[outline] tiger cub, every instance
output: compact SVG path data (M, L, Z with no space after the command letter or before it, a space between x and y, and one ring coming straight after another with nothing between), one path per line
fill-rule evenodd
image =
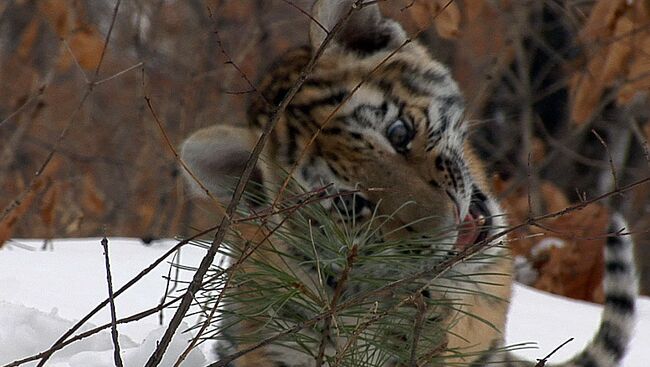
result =
M492 238L492 244L477 254L490 260L458 262L448 272L465 276L464 281L455 281L453 276L437 279L438 284L420 292L427 299L440 300L450 296L440 291L441 286L466 290L452 294L456 306L437 314L437 321L448 328L441 345L448 351L459 351L458 358L451 352L432 351L429 360L408 361L394 356L380 362L365 360L354 364L393 366L410 365L533 366L534 362L521 362L504 349L504 331L513 279L513 266L508 249L497 235L507 224L498 202L493 197L480 161L467 142L463 97L447 69L431 57L423 45L409 39L398 23L383 16L375 1L324 0L314 3L309 37L311 46L292 50L276 61L259 87L260 95L251 104L249 128L219 125L197 131L183 143L181 157L193 173L215 196L228 199L226 176L239 175L261 131L314 54L337 24L341 24L301 87L283 112L271 135L255 175L269 193L281 185L284 177L280 172L292 172L292 178L308 191L331 185L338 191L355 191L353 205L357 222L370 216L385 215L390 217L382 229L391 238L425 238L436 230L453 228L446 245L432 239L423 246L431 254L455 252ZM604 367L618 366L629 342L635 311L636 283L631 240L626 236L611 236L605 248L606 267L604 280L606 299L600 327L591 343L565 366ZM310 354L297 351L297 346L268 344L232 360L231 366L313 366L316 360L326 361L345 341L329 335L327 348ZM252 258L291 271L306 284L317 284L319 275L314 265L270 252ZM235 329L235 333L257 332L263 325L246 319ZM616 232L627 225L615 215L609 231ZM224 353L234 353L255 343L235 343ZM254 229L241 227L240 231L249 232L249 239L261 236ZM337 285L328 279L325 286L332 295ZM189 176L188 183L196 193L203 192ZM261 247L282 247L282 240ZM312 336L322 333L313 326ZM364 322L360 317L351 324ZM419 331L426 335L428 326Z

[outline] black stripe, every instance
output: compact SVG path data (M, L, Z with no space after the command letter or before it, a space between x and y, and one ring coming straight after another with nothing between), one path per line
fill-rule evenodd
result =
M471 363L468 367L484 367L489 363L492 358L492 356L495 352L494 350L490 350L486 352L485 352L480 358Z
M402 60L398 60L391 63L385 67L384 71L389 73L392 72L399 74L401 84L413 94L420 95L430 96L433 92L435 88L433 85L437 84L446 86L450 84L451 79L448 73L429 70L423 70L414 65L409 64ZM382 89L387 90L392 90L392 85L384 85ZM422 87L426 83L433 84L429 87Z
M509 351L500 350L496 350L501 343L496 338L491 342L490 349L482 354L478 359L471 363L468 367L483 367L487 366L491 362L496 362L495 357L499 353L504 353L509 354ZM498 359L501 360L501 358Z
M349 136L355 140L363 140L363 135L361 133L355 132L349 132Z
M628 264L624 262L615 260L613 261L607 261L605 267L606 265L606 271L607 273L616 274L622 274L630 272L630 268Z
M618 236L610 236L612 237L608 237L606 244L607 247L613 249L618 250L625 246L625 242ZM618 230L619 229L615 229L613 232Z
M616 361L619 361L623 356L625 352L625 346L622 342L622 333L620 327L610 321L603 321L600 328L597 338L602 341L604 349L615 358Z
M402 74L411 76L416 77L414 76L420 77L417 79L425 79L430 82L435 83L443 83L450 79L448 74L444 72L440 72L431 70L423 70L419 68L415 65L407 63L403 60L396 60L385 66L385 71L396 71Z
M305 115L310 115L311 110L318 107L323 106L337 106L343 102L346 97L348 93L347 91L337 91L333 93L304 103L298 104L299 103L293 104L290 107L301 110Z
M616 312L624 314L630 314L634 313L635 309L635 305L634 300L631 296L627 295L616 295L610 294L606 295L605 302L605 306L608 307L613 308Z
M435 180L431 180L427 183L430 183L428 184L435 188L441 188L441 185Z
M576 363L577 366L588 367L601 367L594 357L590 355L587 351L585 351L577 358Z
M435 168L439 171L444 171L445 168L443 159L441 155L437 156L434 163L435 163Z
M340 135L342 132L341 128L337 127L329 127L331 128L326 128L322 130L322 133L326 135Z
M291 165L291 164L295 163L297 147L296 137L300 132L296 127L289 123L287 127L287 146L286 155L287 163Z

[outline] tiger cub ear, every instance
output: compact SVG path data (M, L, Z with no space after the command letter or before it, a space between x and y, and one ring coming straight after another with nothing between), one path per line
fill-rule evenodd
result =
M238 179L242 173L256 140L256 136L249 130L244 128L224 125L215 125L195 132L182 143L180 150L180 157L191 172L191 174L181 167L186 180L187 185L192 196L208 199L205 189L209 190L211 195L224 203L229 203ZM257 166L251 176L249 187L254 185L258 188L262 181L262 172ZM200 181L201 185L195 181Z
M310 42L314 49L319 47L327 35L341 19L345 18L351 8L351 15L337 34L333 41L347 50L355 51L363 55L372 54L379 51L398 48L407 38L405 32L399 24L393 20L386 18L382 15L376 2L365 4L357 0L317 0L312 9L312 17L319 22L312 20L310 27Z

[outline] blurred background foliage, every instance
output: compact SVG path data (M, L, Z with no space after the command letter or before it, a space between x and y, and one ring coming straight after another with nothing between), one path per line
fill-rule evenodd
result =
M229 59L255 84L272 60L287 49L307 43L309 0L137 0L119 2L111 0L4 0L0 4L0 244L13 237L79 237L106 234L142 238L144 242L192 232L192 227L208 226L206 215L194 207L183 191L179 169L144 98L148 97L172 144L177 146L191 131L214 124L244 124L251 89ZM384 12L401 22L409 34L416 34L440 60L449 64L467 99L467 120L473 129L472 140L493 176L495 188L511 215L511 223L520 223L528 217L559 210L650 177L647 140L650 135L650 0L388 0L380 2ZM637 254L646 279L650 278L650 185L642 185L538 226L519 230L514 241L519 281L560 294L593 301L601 301L602 237L611 209L622 211L631 223L638 242ZM112 35L104 53L107 33Z

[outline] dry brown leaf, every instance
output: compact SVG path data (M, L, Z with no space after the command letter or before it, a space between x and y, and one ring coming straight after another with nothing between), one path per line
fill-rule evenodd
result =
M598 104L601 99L604 88L602 81L597 77L604 64L604 57L594 57L586 67L588 69L584 72L581 72L574 75L570 83L570 87L573 91L573 99L571 109L571 121L577 124L581 124L587 121Z
M10 239L15 228L19 221L31 207L37 195L39 195L46 187L48 182L50 182L52 177L61 167L63 163L61 159L57 157L54 157L39 176L35 177L28 190L21 198L16 197L17 204L7 215L4 219L0 221L0 248L9 239Z
M617 78L625 72L625 68L626 62L630 59L630 55L632 51L632 38L628 36L635 26L632 20L627 17L619 17L615 26L613 35L615 40L609 47L606 57L606 61L599 77L605 85L609 85L614 82Z
M38 2L38 9L43 16L52 26L59 37L64 37L69 33L71 26L70 28L72 13L72 9L69 8L69 2L58 0L42 0Z
M156 212L156 208L148 202L144 202L142 205L138 206L137 211L138 220L139 224L139 228L150 228L153 222Z
M461 14L460 10L455 2L447 0L435 0L431 1L415 0L405 6L419 29L426 29L432 24L435 26L436 30L441 37L449 39L458 38L461 20Z
M51 184L48 188L43 197L42 202L40 208L40 217L43 223L49 228L50 228L54 225L55 211L59 200L60 186L56 184Z
M647 1L636 1L631 3L623 0L600 0L593 8L579 36L580 41L584 47L587 63L584 70L578 70L571 80L570 88L574 97L571 113L573 123L581 124L588 120L601 102L605 90L620 81L625 82L617 94L617 104L623 105L629 102L637 92L647 92L650 87L650 31L646 28L650 19L650 7Z
M552 247L545 252L543 263L537 265L540 276L535 284L536 288L573 298L596 302L604 301L598 295L603 293L598 289L602 281L604 265L603 252L604 238L597 238L599 234L603 234L608 226L609 215L606 209L602 206L595 204L578 211L574 211L563 216L544 222L544 226L553 230L553 232L542 230L550 236L563 240L564 246L560 248ZM535 239L536 244L543 240L543 237Z
M98 187L95 182L94 176L88 172L83 176L82 183L82 191L81 204L85 213L89 213L97 217L102 216L105 212L106 208L106 204L104 195Z
M461 19L461 14L457 4L448 0L436 0L434 4L432 13L435 18L434 20L434 24L439 35L444 38L453 39L458 37Z
M431 25L432 21L430 10L430 6L427 2L419 1L414 1L411 3L406 5L409 13L418 28L423 29L427 28Z
M531 158L531 164L537 164L543 161L545 157L546 153L546 146L543 140L537 137L533 137L531 141L531 146L530 150Z
M544 201L545 212L555 212L560 211L570 206L570 203L568 199L564 194L561 189L551 182L546 181L541 184L540 190L541 194Z
M83 13L83 8L76 9L81 6L75 3L76 7L69 5L72 3L56 0L44 0L39 3L39 11L52 27L60 38L66 40L72 53L81 67L87 70L94 70L99 62L103 48L104 41L94 27L87 24L83 23L81 19L76 17L77 13ZM59 69L66 69L72 65L74 61L69 51L61 52L57 65Z
M620 90L617 101L619 105L624 105L630 103L637 92L649 93L650 89L650 30L647 29L647 25L650 24L650 2L646 1L636 1L634 10L632 12L632 16L636 25L630 33L634 33L630 37L633 41L632 47L634 51L632 59L629 65L627 77L627 82ZM645 30L641 32L636 31L645 24Z
M485 8L487 3L483 0L476 0L464 3L464 9L466 16L467 23L471 23L477 21L482 14L487 10Z
M69 210L65 213L68 213L68 220L62 220L63 223L68 223L65 227L65 233L69 235L79 233L82 224L85 218L82 211L79 208L75 207Z
M18 222L31 206L36 196L43 187L43 180L37 180L32 190L27 193L13 210L0 223L0 247L2 247L6 241L10 239L15 228Z
M40 30L40 23L36 20L32 20L23 32L21 37L21 41L17 50L17 56L21 59L26 59L30 54L38 37Z
M455 43L464 46L455 48L453 59L455 60L453 65L454 77L464 91L467 99L471 101L474 108L468 109L468 118L484 118L476 114L479 106L484 106L490 96L491 84L491 77L500 74L499 70L504 70L508 68L514 56L513 48L506 41L509 25L505 15L509 12L503 8L503 1L499 2L480 0L462 2L463 18L459 38Z
M619 9L620 8L625 5L625 0L600 0L592 8L588 19L580 33L580 39L584 41L597 39L599 37L605 36L610 34L610 29L615 21L615 16Z
M78 30L71 35L67 41L71 50L80 66L87 70L94 70L97 66L101 57L104 41L94 29L88 28ZM74 61L69 52L62 52L58 64L59 69L66 69L72 65Z

